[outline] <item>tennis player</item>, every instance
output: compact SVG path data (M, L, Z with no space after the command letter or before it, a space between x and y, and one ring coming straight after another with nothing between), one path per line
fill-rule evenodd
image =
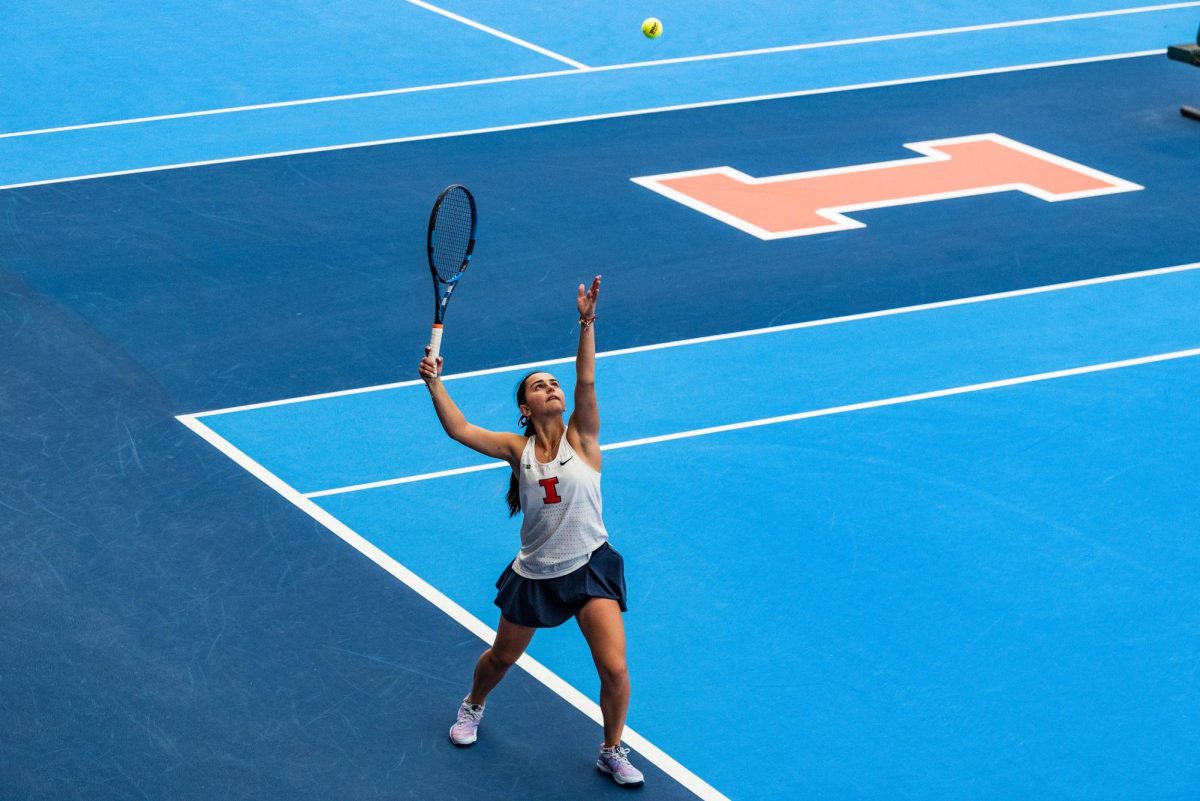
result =
M556 627L574 616L589 646L600 677L604 738L595 766L623 786L643 784L643 774L631 764L621 741L630 695L622 614L627 609L622 557L610 546L603 521L600 487L601 453L599 442L600 419L595 390L595 313L601 278L596 276L588 290L580 283L577 295L580 330L577 353L573 411L565 423L566 401L558 381L547 371L534 371L523 378L515 391L524 435L486 430L469 423L450 397L440 379L443 359L422 358L418 372L427 385L440 423L451 438L487 456L506 460L513 470L507 499L510 515L523 512L520 552L498 579L495 603L501 612L496 639L477 661L470 692L461 704L449 738L458 747L475 743L487 696L527 648L537 628Z

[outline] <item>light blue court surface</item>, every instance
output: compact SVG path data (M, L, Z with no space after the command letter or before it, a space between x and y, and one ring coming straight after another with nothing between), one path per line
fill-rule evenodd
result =
M629 725L729 798L1013 799L1036 787L1041 797L1090 799L1181 798L1196 772L1177 761L1180 743L1196 741L1190 711L1161 692L1190 682L1200 627L1190 612L1200 600L1196 559L1177 552L1195 532L1195 495L1178 491L1191 478L1200 441L1189 404L1168 399L1182 387L1200 387L1200 361L1190 359L900 406L618 451L606 456L606 517L615 545L627 558L631 611L626 617L634 698ZM496 525L503 506L503 474L478 473L319 500L322 506L481 618L495 622L490 585L512 554L516 525ZM570 626L537 634L530 653L566 681L594 696L598 689L586 647Z
M134 30L147 46L132 50L113 47L111 38L131 32L115 28L81 42L47 66L32 53L45 19L33 19L17 45L28 58L11 57L22 92L0 107L0 188L80 177L457 133L666 108L1042 64L1156 52L1194 35L1198 3L1122 8L1114 2L1009 5L1000 14L981 4L955 3L950 15L906 13L901 24L877 4L839 5L837 14L761 8L731 20L724 3L679 12L690 24L651 44L637 33L638 11L595 2L581 15L574 5L520 14L505 3L502 16L544 47L587 65L582 69L406 2L362 6L334 21L323 7L269 5L252 13L233 9L192 20L187 11L165 31L157 14ZM244 29L254 34L229 52L205 44ZM464 3L467 12L485 11L481 23L501 13L495 4ZM88 91L62 93L87 70ZM705 58L776 46L800 49ZM173 48L158 56L154 43L169 40ZM466 60L447 58L446 52L470 52ZM320 39L313 38L314 25L323 25ZM341 97L329 102L296 102Z
M7 6L5 82L0 88L0 133L74 125L571 69L565 62L407 2L371 0L347 6L313 2L203 3L126 1L114 14L99 14L90 6L40 1ZM1123 3L1118 0L1057 0L1007 3L998 7L965 0L934 4L847 2L832 8L817 4L743 3L736 14L726 2L670 0L653 3L559 3L466 1L434 4L592 68L776 47L783 47L1137 9L1149 10L1111 17L1110 31L1138 32L1119 53L1138 49L1151 29L1166 34L1196 15L1186 13L1195 3ZM1018 64L1022 45L1040 26L1062 41L1084 42L1099 30L1085 20L1066 21L1010 31L1004 51ZM638 30L642 18L654 13L667 22L667 33L654 43L643 39ZM1094 56L1118 42L1095 42ZM1145 45L1161 50L1164 39Z
M1194 557L1174 549L1195 528L1194 493L1179 492L1200 442L1186 398L1200 387L1200 269L1192 268L965 304L607 356L598 365L608 444L1080 367L1112 367L1097 372L610 450L605 459L606 518L616 547L626 554L633 597L627 621L636 697L629 725L729 798L861 797L1006 799L1031 784L1063 797L1118 798L1126 790L1174 792L1184 778L1167 770L1163 747L1187 735L1187 715L1152 692L1158 682L1181 682L1200 627L1180 616L1180 593L1200 601ZM407 386L201 417L202 422L298 490L310 492L485 463L441 435L422 386ZM317 504L480 619L494 626L491 584L513 554L517 522L500 523L507 471L488 470L316 497ZM486 426L511 429L511 389L522 369L458 378L447 385L469 418ZM586 694L598 692L587 648L569 628L539 633L530 654ZM1110 363L1169 354L1166 361L1124 367ZM571 364L549 365L568 378ZM1145 672L1164 663L1169 675Z

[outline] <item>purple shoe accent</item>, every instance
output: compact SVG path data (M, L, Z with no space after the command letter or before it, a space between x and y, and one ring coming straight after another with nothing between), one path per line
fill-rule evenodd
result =
M628 757L629 749L618 745L612 748L601 748L596 765L597 769L612 776L615 782L624 786L632 786L641 785L644 781L643 774L630 763Z

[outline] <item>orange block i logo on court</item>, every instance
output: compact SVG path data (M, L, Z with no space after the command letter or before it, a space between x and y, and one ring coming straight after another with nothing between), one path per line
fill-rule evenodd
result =
M856 211L1007 191L1020 191L1051 203L1136 190L1144 187L991 132L984 134L904 144L905 148L921 153L920 157L756 178L727 166L631 178L638 184L761 239L776 239L866 227L849 215Z

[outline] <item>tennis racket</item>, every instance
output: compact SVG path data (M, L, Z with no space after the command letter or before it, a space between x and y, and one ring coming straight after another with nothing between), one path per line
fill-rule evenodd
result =
M463 186L455 184L443 190L435 201L429 221L427 237L428 260L433 279L435 298L435 312L430 341L430 357L435 363L439 355L443 329L443 322L450 297L466 270L475 245L476 207L472 194Z

